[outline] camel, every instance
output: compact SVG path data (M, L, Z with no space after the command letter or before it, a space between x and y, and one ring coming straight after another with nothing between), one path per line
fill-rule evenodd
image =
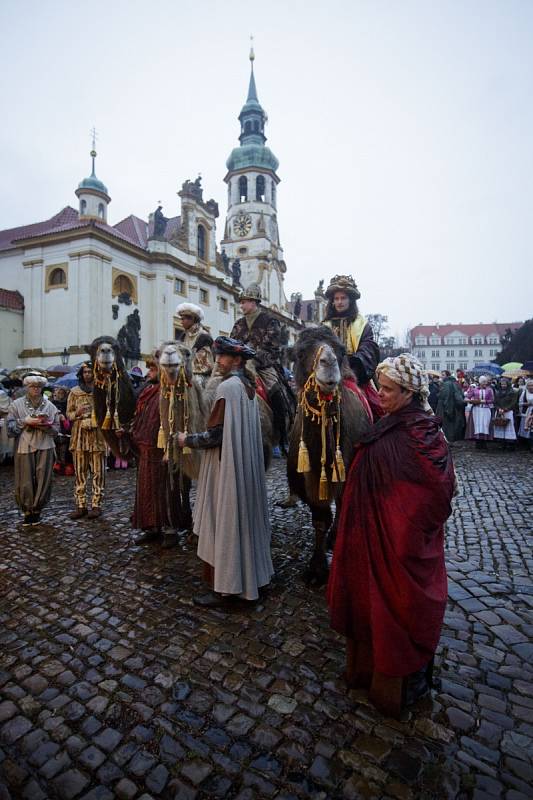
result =
M135 412L136 399L130 379L124 364L119 345L113 337L102 336L94 339L87 349L94 367L94 408L97 425L101 430L107 444L116 457L123 459L130 449L128 432Z
M298 393L298 407L290 438L287 469L290 492L296 495L310 507L315 534L314 551L304 574L306 582L313 585L320 585L326 582L328 575L326 552L327 534L333 522L331 503L335 499L338 513L346 473L354 456L354 447L368 430L371 423L367 409L360 397L353 374L343 363L344 347L328 327L305 329L300 335L294 348L295 362L294 375ZM347 388L346 381L353 387Z

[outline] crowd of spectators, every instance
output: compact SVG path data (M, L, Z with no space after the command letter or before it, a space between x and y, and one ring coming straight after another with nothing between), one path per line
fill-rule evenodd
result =
M526 447L533 451L533 377L508 378L504 376L496 377L484 375L476 377L461 373L454 375L448 371L443 371L439 377L430 375L430 391L429 402L435 414L441 418L443 430L449 443L464 439L474 441L477 449L487 449L489 442L498 442L503 449L515 450L517 446Z

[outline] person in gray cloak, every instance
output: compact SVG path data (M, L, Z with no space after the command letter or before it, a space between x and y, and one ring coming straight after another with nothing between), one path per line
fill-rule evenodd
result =
M177 433L178 446L205 449L199 475L194 512L194 532L198 537L198 555L206 566L204 576L213 588L208 594L193 597L194 604L207 608L227 605L235 601L256 601L259 597L259 590L269 584L274 572L270 552L271 529L269 519L260 422L254 384L245 367L246 360L254 357L255 351L241 341L222 336L213 342L218 370L223 377L216 391L214 406L204 432L192 434Z

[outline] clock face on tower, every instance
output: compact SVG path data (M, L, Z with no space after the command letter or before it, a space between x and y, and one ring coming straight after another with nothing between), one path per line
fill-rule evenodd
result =
M250 215L241 213L233 220L233 227L234 231L238 236L243 237L247 235L250 231L252 226L252 220Z

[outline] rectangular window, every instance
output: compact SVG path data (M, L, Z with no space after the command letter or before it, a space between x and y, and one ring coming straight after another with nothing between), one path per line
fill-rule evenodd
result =
M447 362L446 365L446 369L451 372L454 371L455 367L454 362Z
M228 301L225 297L220 297L219 300L219 310L226 313L228 312Z
M431 368L432 370L439 371L440 369L440 362L434 362L433 364L432 362Z
M464 349L460 350L459 351L459 357L467 357L467 351Z
M458 366L460 370L466 370L468 367L468 363L466 362L460 362Z
M440 358L440 350L432 350L432 357L435 358Z
M209 305L209 294L208 290L201 288L200 287L199 294L199 302L205 305Z
M174 292L185 296L186 294L186 284L184 280L180 278L175 278L174 285Z
M454 357L454 350L447 350L447 354L446 352L447 357Z
M474 354L475 357L481 357L483 354L482 350L480 349L475 349Z

